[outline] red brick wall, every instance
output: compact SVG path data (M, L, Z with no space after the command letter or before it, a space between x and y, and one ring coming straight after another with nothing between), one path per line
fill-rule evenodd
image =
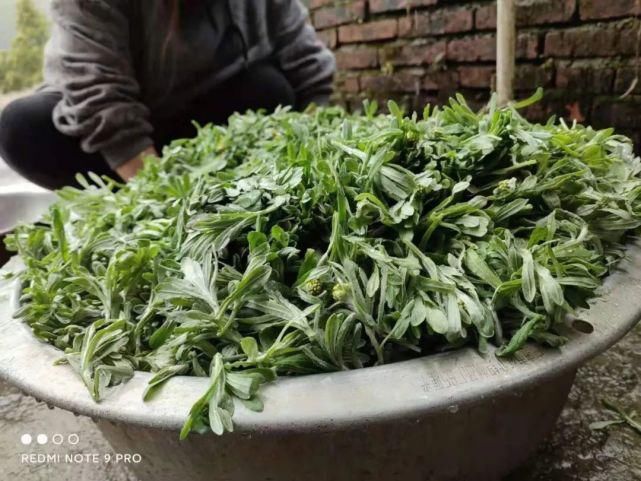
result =
M359 106L365 97L383 100L391 98L420 111L427 102L442 103L455 92L462 92L471 103L479 106L487 101L494 81L496 2L488 0L306 0L312 21L324 42L335 51L339 70L336 82L335 100L352 108ZM541 121L552 114L582 118L598 127L613 126L641 144L641 80L630 96L620 99L635 78L640 26L641 0L517 0L518 14L517 78L515 84L518 97L528 96L538 85L546 89L545 101L528 111L528 117Z

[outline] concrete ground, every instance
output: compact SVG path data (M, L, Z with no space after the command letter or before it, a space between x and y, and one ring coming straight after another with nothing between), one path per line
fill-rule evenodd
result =
M76 416L69 412L58 409L51 409L3 382L0 382L0 454L0 478L8 480L37 481L134 481L138 480L129 470L127 466L120 463L104 462L106 455L113 454L110 446L90 419L85 417ZM76 457L72 463L23 459L23 454L40 453L67 455L75 455L98 454L100 462L94 463L94 458ZM45 448L39 446L37 438L39 434L45 434L48 439ZM53 445L56 433L63 436L63 445ZM31 445L23 445L22 438L26 433L32 437ZM78 443L72 446L68 441L75 442L74 433L78 436Z
M606 419L610 416L601 407L601 398L612 399L623 405L641 412L641 324L615 346L580 369L566 405L553 432L529 461L504 481L641 481L641 436L625 426L615 426L606 431L591 431L588 426L592 422ZM90 419L58 409L52 409L0 381L0 474L0 478L27 481L137 481L128 466L118 462L104 460L113 453L109 445ZM73 464L23 459L23 454L39 452L77 455ZM23 181L0 162L0 186L13 185ZM47 448L37 447L38 433L47 435ZM61 447L53 444L53 434L61 434L65 441ZM22 438L26 433L32 437L31 444L25 445ZM87 454L97 454L99 461L86 457ZM0 96L0 110L7 99ZM77 444L70 445L69 441L76 441L77 434Z

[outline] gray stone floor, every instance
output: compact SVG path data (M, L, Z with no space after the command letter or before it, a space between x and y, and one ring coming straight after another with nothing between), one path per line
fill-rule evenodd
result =
M109 445L91 420L85 417L76 416L69 412L58 409L51 409L3 382L0 382L0 454L0 479L10 480L33 481L136 481L135 476L122 464L100 462L96 464L81 459L76 463L42 463L37 460L24 462L21 455L29 453L42 453L67 455L93 453L100 455L101 460L112 451ZM67 444L68 435L77 434L79 439L75 446L53 446L51 437L55 434L62 434ZM49 439L46 448L36 445L37 434L46 434ZM30 434L33 439L31 446L22 445L21 438L24 434Z

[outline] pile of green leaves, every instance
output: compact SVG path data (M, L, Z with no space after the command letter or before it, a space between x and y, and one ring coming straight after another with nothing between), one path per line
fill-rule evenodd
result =
M38 337L64 350L64 358L79 374L97 401L109 387L124 381L137 369L155 373L145 396L152 396L166 380L176 375L209 376L210 386L193 408L182 433L231 430L235 398L260 411L259 386L279 376L362 368L472 344L483 353L496 344L499 356L514 353L529 340L557 347L565 341L558 328L573 309L584 305L623 251L624 234L641 226L641 164L625 137L562 122L533 125L516 112L530 101L501 109L492 104L477 114L460 97L443 108L408 117L390 102L391 115L376 115L376 105L366 102L363 114L351 115L339 108L322 108L299 114L283 108L270 115L255 113L232 116L228 126L203 127L196 138L177 141L127 186L93 176L79 179L82 189L67 187L42 223L19 227L7 242L24 260L22 307L18 313Z

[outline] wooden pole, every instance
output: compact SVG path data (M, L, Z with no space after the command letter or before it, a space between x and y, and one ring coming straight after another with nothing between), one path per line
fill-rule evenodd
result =
M505 105L513 99L513 88L515 64L516 30L515 7L514 0L497 0L497 54L496 81L498 102L501 106Z

